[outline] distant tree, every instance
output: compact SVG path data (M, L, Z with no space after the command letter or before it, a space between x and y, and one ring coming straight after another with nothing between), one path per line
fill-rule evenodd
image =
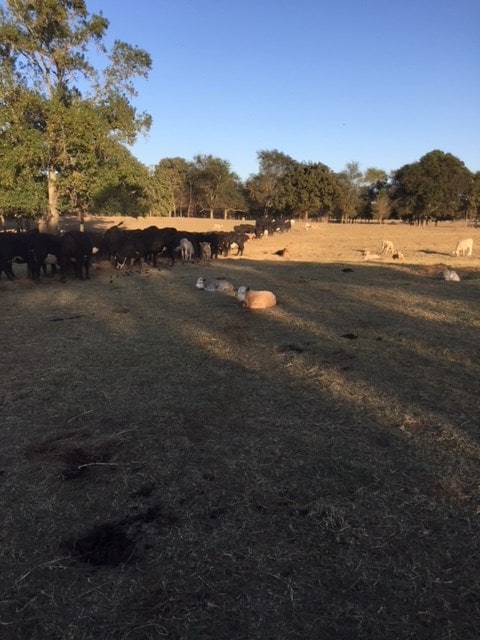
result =
M361 189L361 198L363 202L363 215L368 218L372 218L381 222L389 217L391 212L390 191L390 184L388 180L388 175L384 170L375 168L368 168L363 175L363 185Z
M176 216L177 214L188 210L190 197L189 180L188 180L190 164L184 159L179 157L172 158L164 158L155 166L149 180L149 191L151 202L152 213L159 215L167 215Z
M191 180L193 195L199 212L208 211L210 219L214 217L214 213L216 209L221 209L224 211L226 207L226 197L228 193L232 194L233 186L239 178L230 170L230 165L227 161L208 155L197 155L194 159L189 172L189 179Z
M358 213L361 207L361 195L360 191L362 186L364 176L361 171L358 162L353 161L346 164L344 171L338 174L341 189L340 196L338 200L338 207L342 220L354 218Z
M406 165L394 172L392 190L393 204L401 214L416 217L427 216L437 218L447 215L459 217L464 215L465 205L471 191L473 183L473 176L461 160L450 154L435 149L421 158L418 162Z
M278 208L288 215L298 216L307 221L312 214L323 215L334 209L340 193L338 180L334 173L325 165L318 163L297 163L282 176L279 182L279 193L276 201Z
M251 205L252 210L259 216L264 216L268 215L275 209L279 207L279 202L282 198L281 189L281 180L285 175L293 170L298 163L289 156L277 150L269 151L266 150L257 152L259 166L259 170L258 174L251 176L246 182L246 193Z
M136 94L132 81L133 76L146 77L151 66L150 56L144 51L119 41L115 42L109 56L109 62L101 77L88 60L89 47L94 43L102 53L106 52L103 41L109 23L103 15L89 14L84 0L5 0L5 7L0 7L0 104L2 108L1 127L12 141L16 136L23 148L22 158L17 157L17 172L31 175L32 181L43 178L47 188L48 208L44 216L45 226L53 230L57 229L62 196L74 189L77 200L85 193L79 182L79 173L88 172L92 164L92 153L98 162L103 162L111 140L131 144L138 134L150 126L150 117L145 114L137 114L130 101ZM12 115L27 105L27 116L21 123ZM36 158L29 157L28 148L33 140ZM87 87L88 95L82 96L80 86Z
M467 217L478 219L480 216L480 172L476 172L473 177L471 188L468 198L467 205Z

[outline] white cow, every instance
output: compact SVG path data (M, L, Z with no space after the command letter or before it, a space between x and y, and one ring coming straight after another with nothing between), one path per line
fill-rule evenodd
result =
M467 255L468 256L472 256L473 246L473 238L467 238L459 241L453 254L453 255L457 256L461 255L463 256Z
M194 252L194 248L192 242L186 238L182 237L178 245L175 250L176 251L181 253L182 263L191 262L193 257Z
M233 293L234 289L233 285L224 278L215 278L207 281L205 277L198 277L196 284L196 288L210 292Z
M387 254L388 253L393 254L394 252L394 245L392 241L388 240L383 240L381 253L383 254Z

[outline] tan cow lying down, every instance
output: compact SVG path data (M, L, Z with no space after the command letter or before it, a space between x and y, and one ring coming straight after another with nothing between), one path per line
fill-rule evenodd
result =
M276 297L271 291L259 291L253 290L244 286L240 286L237 291L237 300L242 303L243 306L248 309L263 309L272 307L276 305Z

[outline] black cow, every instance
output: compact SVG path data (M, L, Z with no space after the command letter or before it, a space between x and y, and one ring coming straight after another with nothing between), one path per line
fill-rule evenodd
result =
M27 234L29 238L31 256L31 260L29 264L29 271L32 278L38 283L40 279L40 273L42 269L45 275L47 274L47 264L51 264L52 273L56 273L56 264L60 263L63 241L61 236L48 233L41 233L37 231L32 231Z
M61 240L60 261L61 281L66 282L66 274L68 266L73 264L76 277L83 280L85 271L85 278L89 279L89 269L93 248L93 244L88 234L78 231L69 231L63 235Z
M228 256L229 252L233 245L237 246L237 251L236 255L243 255L245 243L248 238L243 232L238 232L234 231L226 234L224 241L224 245L223 255Z
M121 230L118 225L107 230L104 235L104 246L113 264L119 269L126 265L129 269L137 262L142 266L145 260L150 260L154 267L157 263L157 257L162 254L168 255L173 265L175 258L174 252L177 233L176 229L172 227L159 228L155 226L151 226L143 230Z
M30 248L29 237L29 233L16 233L0 232L0 278L3 271L11 281L15 276L12 266L13 261L19 261L30 265L32 261L32 256Z

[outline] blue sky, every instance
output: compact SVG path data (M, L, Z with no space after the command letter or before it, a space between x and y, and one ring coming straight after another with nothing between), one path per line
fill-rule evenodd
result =
M145 164L154 165L163 158L179 156L191 161L196 154L210 154L228 161L232 169L243 179L258 171L257 151L277 149L299 161L321 162L338 172L349 162L358 161L362 170L373 166L390 172L436 148L456 155L473 171L480 171L480 5L478 0L229 0L86 0L89 12L102 11L110 23L106 43L119 39L147 50L153 58L153 68L148 80L138 81L137 109L150 113L154 121L147 138L140 138L131 151Z

